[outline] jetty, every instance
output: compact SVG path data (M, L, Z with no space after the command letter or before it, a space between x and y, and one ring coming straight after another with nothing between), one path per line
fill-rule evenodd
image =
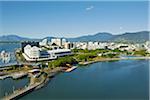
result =
M13 73L5 75L1 75L0 78L2 80L6 78L11 77L14 79L16 79L20 78L24 76L27 76L29 74L26 72L16 72L14 73Z
M13 63L9 63L1 65L0 66L0 71L2 69L6 69L7 66L7 69L9 65L10 66L20 65L22 65L16 62Z
M69 67L66 71L65 69L65 72L70 72L76 69L77 67L78 66L74 66L70 68Z
M33 90L43 82L39 82L41 83L37 83L27 86L29 87L25 87L21 89L16 90L11 94L7 96L6 95L3 99L2 97L2 100L13 100L20 97L21 96L22 96L27 93L32 91Z
M35 77L33 76L35 75L31 76L29 85L24 87L25 88L18 89L14 91L12 91L14 92L10 94L5 96L5 97L2 98L2 100L13 100L21 97L30 92L31 92L38 87L44 86L43 85L45 81L47 79L41 76L40 81L38 82L33 82L33 81Z

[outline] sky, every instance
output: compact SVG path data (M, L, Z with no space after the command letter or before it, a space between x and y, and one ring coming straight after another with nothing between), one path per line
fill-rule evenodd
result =
M113 34L120 34L126 32L132 32L143 31L148 30L148 1L122 1L124 2L118 1L84 1L72 2L66 1L58 2L50 1L52 2L44 1L45 2L39 1L25 1L20 2L18 1L12 1L2 2L1 0L0 5L0 36L5 35L13 34L25 37L36 38L43 38L48 36L63 37L76 37L86 35L90 35L95 34L99 32L109 32Z

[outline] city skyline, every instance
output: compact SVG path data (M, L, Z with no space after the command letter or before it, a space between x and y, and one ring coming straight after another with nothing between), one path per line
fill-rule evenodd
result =
M1 23L0 36L4 35L13 34L25 37L38 38L50 36L63 37L76 37L86 35L91 35L95 34L99 32L107 32L115 34L120 34L126 32L148 31L148 1L136 1L132 2L128 1L120 2L121 1L111 2L110 1L104 2L72 2L35 2L29 1L31 2L0 2L1 9L0 11L2 15L0 19Z

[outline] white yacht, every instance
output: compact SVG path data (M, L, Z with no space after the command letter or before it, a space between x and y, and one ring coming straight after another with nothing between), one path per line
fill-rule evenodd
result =
M4 49L2 52L1 50L0 57L2 62L5 63L9 63L10 59L10 53L9 52L7 53Z

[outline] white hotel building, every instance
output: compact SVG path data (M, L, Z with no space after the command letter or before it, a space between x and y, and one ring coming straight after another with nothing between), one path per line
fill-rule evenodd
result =
M29 58L34 59L41 57L40 56L40 49L39 48L35 46L31 47L32 46L28 45L24 47L24 52Z
M71 53L72 55L71 50L67 49L63 49L49 50L45 51L47 50L43 50L40 48L35 46L31 47L30 45L26 45L24 48L24 52L23 55L27 61L38 61L49 60L56 59L61 56L71 55Z

